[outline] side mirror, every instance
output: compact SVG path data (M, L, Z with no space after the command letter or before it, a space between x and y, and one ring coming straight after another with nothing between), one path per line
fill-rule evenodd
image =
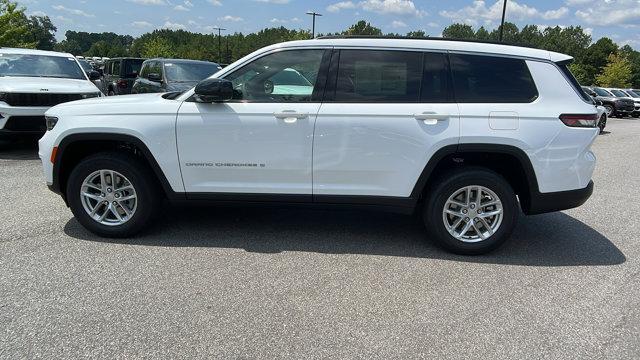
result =
M99 72L94 70L91 70L88 75L89 79L93 81L98 80L99 80L101 76Z
M160 74L156 73L149 73L147 77L147 79L153 82L162 82L162 78Z
M229 101L233 99L233 83L228 80L214 78L210 78L204 80L197 84L194 90L199 101L208 103Z

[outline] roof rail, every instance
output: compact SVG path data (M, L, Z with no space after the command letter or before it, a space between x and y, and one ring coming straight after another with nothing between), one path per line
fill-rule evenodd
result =
M427 40L444 41L463 42L478 43L498 45L514 46L519 47L535 49L544 50L534 46L510 43L485 40L465 39L461 39L438 37L418 37L396 36L384 35L380 36L372 35L330 35L326 36L320 36L315 39L384 39L407 40Z

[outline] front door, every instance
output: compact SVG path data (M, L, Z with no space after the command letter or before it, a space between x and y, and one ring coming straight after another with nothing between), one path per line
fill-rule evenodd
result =
M193 197L198 195L234 193L255 194L295 194L312 196L312 151L314 123L319 109L324 83L318 75L322 64L325 50L319 49L281 51L268 54L224 76L234 84L234 100L223 103L202 103L187 100L180 109L177 121L177 138L181 169L186 191Z

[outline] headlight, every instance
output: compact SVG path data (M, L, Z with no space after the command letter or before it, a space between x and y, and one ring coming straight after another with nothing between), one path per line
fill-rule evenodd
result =
M97 93L90 93L82 94L82 98L84 99L91 98L100 97L101 93L99 92L95 92Z
M45 119L47 130L51 130L54 128L58 121L58 119L57 117L45 116Z

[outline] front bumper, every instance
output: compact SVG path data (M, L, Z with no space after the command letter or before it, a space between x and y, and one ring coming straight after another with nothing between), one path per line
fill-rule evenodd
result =
M42 135L46 130L46 126L44 118L44 114L50 108L46 107L14 107L0 101L0 133L8 135Z
M583 189L546 193L541 193L531 194L529 203L524 206L523 211L528 215L532 215L559 211L578 207L585 203L589 199L593 192L594 182L590 181L587 187Z

